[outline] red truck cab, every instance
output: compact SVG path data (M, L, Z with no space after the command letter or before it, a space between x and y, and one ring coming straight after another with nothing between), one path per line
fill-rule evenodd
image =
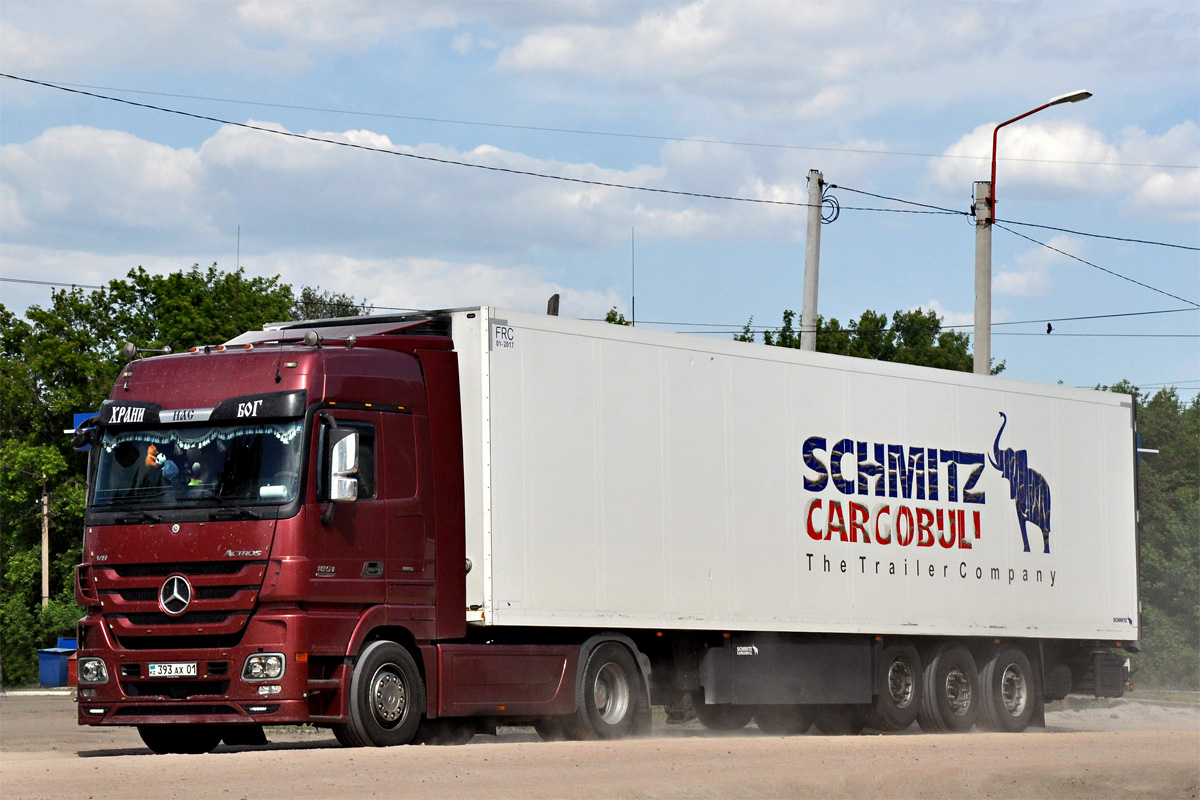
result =
M151 749L207 751L219 741L261 741L261 724L326 723L353 740L349 687L353 659L370 641L383 639L429 657L420 686L403 686L403 676L378 679L388 707L377 709L385 724L413 707L410 729L428 709L420 692L436 689L436 653L430 642L459 639L465 634L462 473L456 362L449 339L430 329L428 318L355 325L352 333L291 331L251 333L229 344L132 362L125 368L88 437L93 445L82 564L77 569L76 596L88 613L79 623L79 722L91 725L137 725ZM336 441L353 432L354 468L340 478L330 470Z

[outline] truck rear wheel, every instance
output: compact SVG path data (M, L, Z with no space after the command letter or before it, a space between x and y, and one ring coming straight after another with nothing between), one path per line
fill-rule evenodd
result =
M634 728L641 692L640 673L630 652L623 646L614 642L604 642L592 651L583 674L582 702L566 730L567 738L596 739L615 739L629 735Z
M712 704L700 703L695 706L697 719L707 728L715 731L730 732L740 730L750 723L755 714L755 706L727 704Z
M426 697L423 679L411 654L401 646L392 641L374 641L365 646L356 661L350 687L350 723L343 726L335 726L335 735L341 743L353 746L390 746L406 744L413 739L426 708Z
M899 731L910 727L916 719L922 696L922 663L917 649L909 643L896 643L883 647L881 655L881 668L874 703L863 710L862 718L865 726L880 731Z
M860 732L864 726L857 707L850 705L822 705L815 708L814 722L818 730L824 735L854 735Z
M225 732L221 725L206 725L181 724L177 725L137 725L139 735L148 748L157 754L199 754L211 752L220 742Z
M1021 732L1029 725L1035 710L1036 701L1030 663L1023 651L1009 644L996 649L986 661L980 674L981 697L979 720L980 726L989 730L1005 732Z
M769 735L787 736L804 734L811 727L814 719L814 710L812 705L768 705L757 707L754 713L754 720L761 731Z
M916 719L924 731L937 733L969 731L977 718L979 710L980 688L979 677L974 660L967 648L956 642L945 642L936 648L923 670L923 694Z

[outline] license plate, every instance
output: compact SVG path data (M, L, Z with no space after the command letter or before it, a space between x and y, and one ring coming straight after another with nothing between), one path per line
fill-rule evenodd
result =
M148 677L157 678L197 677L197 662L175 662L171 663L149 663Z

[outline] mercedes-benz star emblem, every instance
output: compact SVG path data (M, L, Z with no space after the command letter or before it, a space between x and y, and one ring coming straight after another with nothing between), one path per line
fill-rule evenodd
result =
M173 616L181 615L186 611L191 601L193 593L192 587L186 578L181 575L172 575L166 579L159 592L160 603L165 612Z

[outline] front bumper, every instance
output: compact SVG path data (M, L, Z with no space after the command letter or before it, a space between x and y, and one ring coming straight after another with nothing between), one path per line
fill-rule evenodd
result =
M114 641L101 617L86 618L88 647L79 651L78 658L98 657L104 660L108 674L107 684L80 684L77 692L79 725L200 724L284 724L303 723L309 720L309 705L306 694L308 677L306 617L298 612L254 615L240 643L232 647L161 649L123 649ZM251 681L242 679L242 670L248 656L258 653L282 653L286 664L283 675L275 679ZM185 664L196 663L195 675L183 677L150 677L150 664ZM260 693L260 687L277 687L268 694Z

